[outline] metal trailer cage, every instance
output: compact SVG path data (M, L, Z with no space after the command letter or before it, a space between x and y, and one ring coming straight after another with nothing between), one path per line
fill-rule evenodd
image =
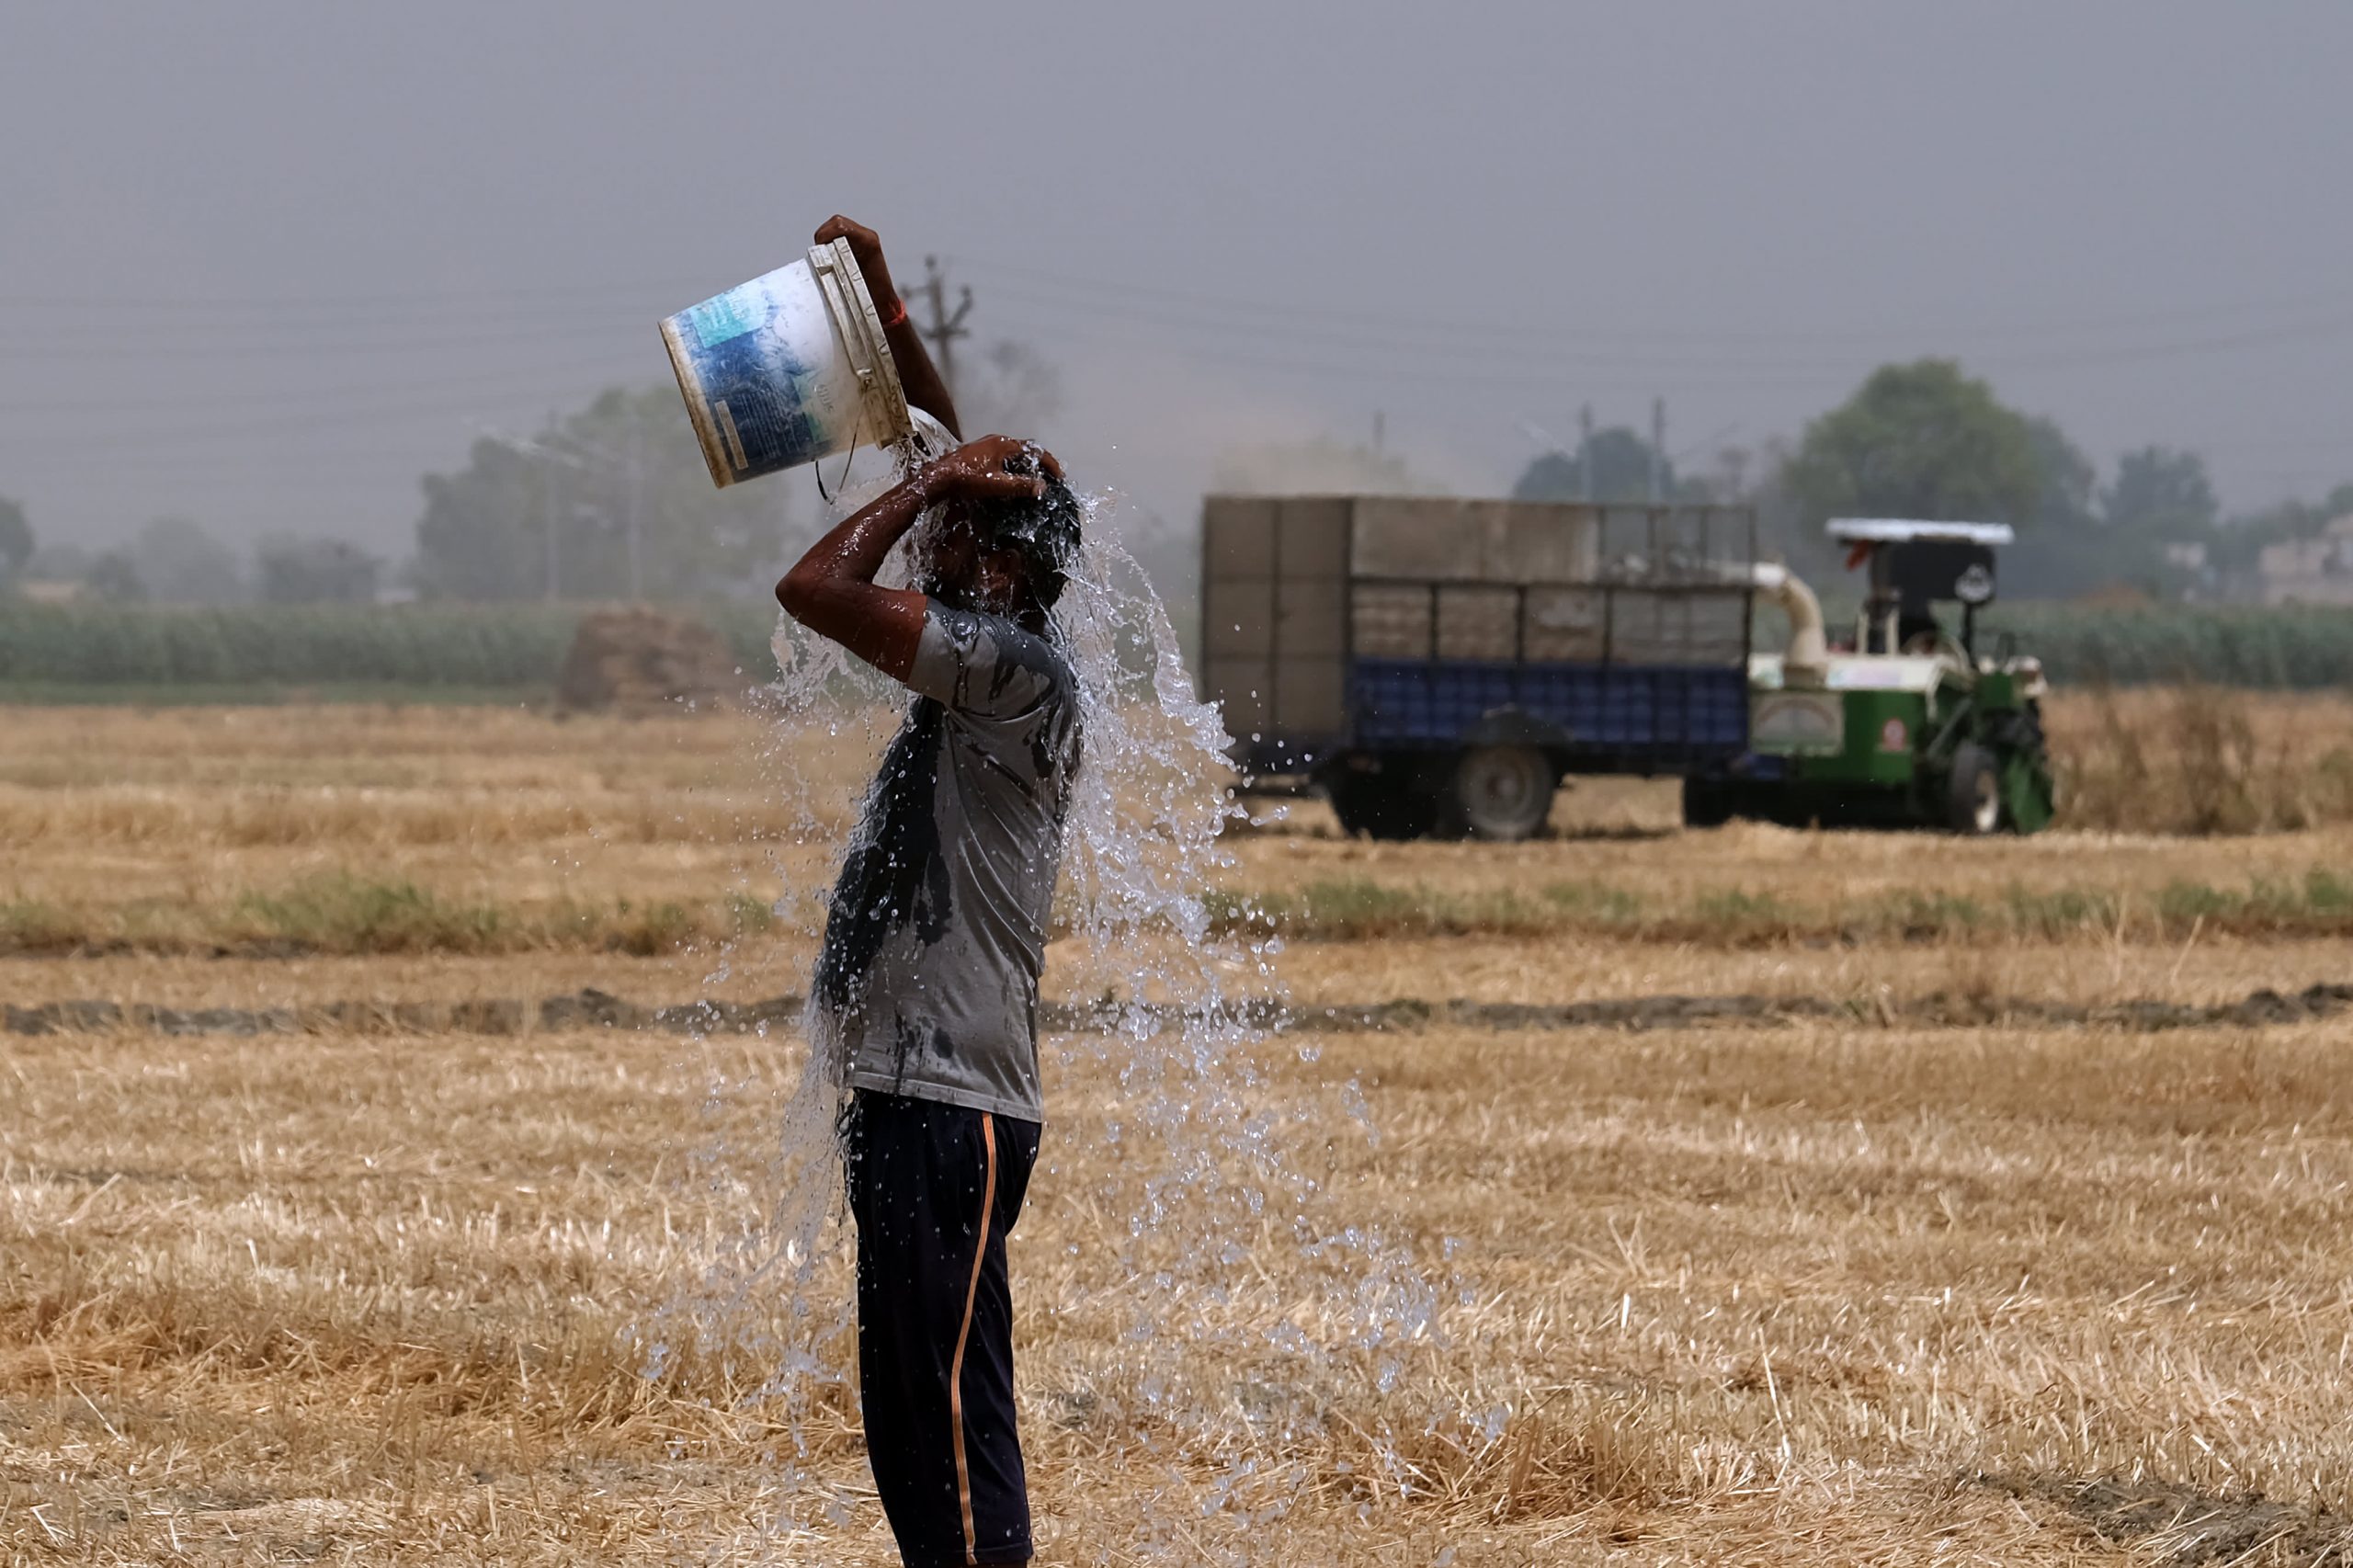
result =
M1750 508L1545 504L1399 497L1214 497L1204 505L1202 693L1222 703L1242 767L1250 778L1307 773L1339 754L1505 744L1540 745L1574 771L1679 772L1737 756L1745 746L1755 527Z

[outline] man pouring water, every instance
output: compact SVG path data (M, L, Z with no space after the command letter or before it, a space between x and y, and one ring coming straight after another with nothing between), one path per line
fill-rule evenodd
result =
M1047 926L1079 748L1076 683L1049 617L1078 547L1081 510L1054 458L1030 443L995 435L964 444L951 399L897 294L875 233L838 216L816 231L820 245L846 240L873 301L901 383L932 452L899 483L821 539L777 585L783 609L915 693L871 788L833 897L813 989L841 1051L850 1096L841 1122L848 1202L856 1225L860 1399L872 1471L904 1561L912 1565L1026 1562L1032 1553L1026 1480L1015 1427L1006 1237L1018 1214L1040 1137L1036 1014ZM873 580L892 549L922 521L914 589L887 589Z

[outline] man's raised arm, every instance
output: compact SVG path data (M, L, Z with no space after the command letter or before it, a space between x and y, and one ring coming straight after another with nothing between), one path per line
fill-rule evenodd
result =
M820 226L813 238L819 245L847 239L880 316L906 401L938 420L959 441L962 439L961 425L948 389L938 371L892 282L878 235L872 230L837 214Z
M872 581L891 550L930 505L950 499L1035 498L1043 493L1043 481L1006 472L1006 460L1033 450L1029 443L1004 436L974 441L929 464L839 525L813 545L776 586L779 602L795 620L839 644L892 677L904 682L911 672L929 607L921 592L880 587Z

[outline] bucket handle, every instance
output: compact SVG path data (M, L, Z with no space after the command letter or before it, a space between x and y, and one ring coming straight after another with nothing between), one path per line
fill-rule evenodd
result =
M833 503L835 494L839 494L846 485L856 453L858 437L862 436L864 416L862 411L859 421L854 428L852 439L846 452L843 475L835 483L834 494L827 494L823 475L821 460L811 465L822 498L828 506Z

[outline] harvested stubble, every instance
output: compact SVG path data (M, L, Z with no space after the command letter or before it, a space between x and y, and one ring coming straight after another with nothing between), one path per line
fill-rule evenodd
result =
M1360 1223L1453 1253L1444 1343L1408 1346L1386 1392L1375 1354L1336 1344L1316 1377L1266 1353L1163 1340L1149 1369L1114 1335L1137 1282L1111 1274L1129 1210L1098 1195L1146 1173L1108 1134L1114 1098L1100 1071L1055 1073L1049 1156L1017 1241L1024 1406L1051 1556L1067 1562L1221 1561L1454 1562L2069 1561L2313 1559L2341 1537L2348 1486L2345 1223L2353 1159L2340 1027L2127 1034L1783 1025L1770 1030L1321 1036L1315 1062L1274 1046L1265 1103L1290 1117L1285 1145ZM693 1279L736 1210L688 1157L709 1141L752 1142L772 1105L757 1094L705 1107L710 1074L776 1083L790 1057L741 1040L692 1062L662 1038L572 1031L500 1038L401 1034L222 1039L65 1035L11 1040L0 1072L0 1557L9 1561L887 1562L871 1504L817 1539L762 1537L778 1498L771 1412L734 1402L767 1369L689 1358L652 1380L619 1335ZM298 889L413 887L432 910L725 910L728 894L823 889L824 855L779 849L801 811L777 803L745 720L558 724L523 713L12 714L0 761L8 895L101 913L143 900L217 912ZM1233 886L1291 897L1317 882L1361 883L1441 910L1549 882L1628 890L1659 908L1866 907L1915 891L1982 904L2091 888L2119 900L2114 928L1917 944L1700 946L1615 928L1293 944L1281 965L1304 1002L1453 996L1535 1003L1726 990L1857 1001L1953 992L2099 1006L2143 996L2203 1005L2346 976L2343 942L2160 922L2167 885L2298 887L2353 862L2341 830L2201 843L2074 832L2024 845L1746 830L1561 840L1514 847L1347 845L1296 829L1236 835ZM699 994L706 962L536 947L519 952L220 960L142 955L10 961L15 997L272 1007L348 997L456 1002L600 987L665 1002ZM1218 1322L1336 1341L1322 1307L1334 1266L1273 1233L1249 1238ZM807 899L715 987L739 998L791 989L805 978ZM836 833L874 737L802 749ZM858 1482L851 1413L836 1390L807 1428L820 1476ZM1256 1459L1239 1476L1179 1458L1189 1441ZM1179 1225L1149 1244L1215 1251ZM1382 1139L1362 1141L1350 1077ZM1186 1395L1154 1404L1147 1372Z
M1125 1216L1089 1202L1120 1159L1105 1122L1128 1111L1108 1076L1057 1071L1049 1156L1015 1244L1021 1392L1049 1560L1417 1562L1732 1562L2126 1561L2109 1534L2219 1558L2274 1537L2300 1561L2345 1540L2349 1297L2335 1238L2353 1216L2353 1104L2331 1040L2307 1034L1857 1033L1819 1028L1733 1040L1712 1034L1337 1037L1313 1063L1271 1053L1269 1098L1298 1117L1286 1141L1362 1225L1451 1250L1440 1339L1365 1353L1336 1343L1314 1372L1249 1347L1284 1321L1314 1337L1311 1263L1277 1231L1254 1240L1213 1319L1240 1336L1220 1348L1164 1340L1144 1358L1111 1337L1136 1285L1108 1267ZM754 1132L757 1095L705 1116L706 1068L638 1037L587 1034L532 1040L46 1038L14 1046L0 1123L6 1272L0 1279L0 1540L12 1561L608 1562L748 1558L841 1564L890 1560L870 1503L814 1538L759 1539L777 1497L771 1421L738 1399L765 1368L688 1358L652 1379L620 1334L689 1279L730 1203L682 1159L704 1139ZM861 1464L845 1396L821 1398L805 1431L814 1474L855 1483ZM789 1055L731 1042L722 1071L773 1080ZM1384 1135L1370 1144L1351 1127L1352 1078ZM1237 1475L1182 1457L1215 1447L1256 1462Z
M1212 930L1359 942L1439 936L1615 935L1638 941L1738 947L1813 942L2113 941L2132 922L2156 940L2178 939L2195 931L2242 937L2340 937L2353 932L2353 877L2314 868L2292 882L2256 880L2239 888L2177 880L2163 885L2137 911L2131 895L2102 889L2037 889L2013 884L1992 897L1914 889L1858 902L1730 890L1701 892L1677 904L1611 884L1567 881L1466 894L1363 878L1313 882L1295 892L1213 894L1210 903Z

